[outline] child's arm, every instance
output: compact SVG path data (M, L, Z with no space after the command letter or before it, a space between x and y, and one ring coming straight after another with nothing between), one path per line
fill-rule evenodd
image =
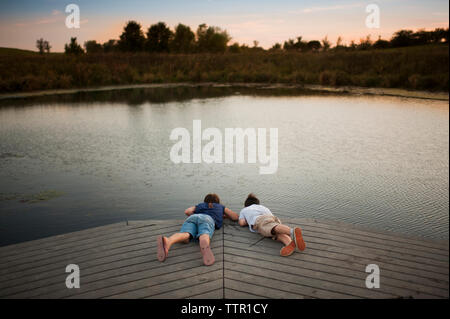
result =
M195 206L191 206L193 207L190 207L185 210L185 214L188 216L190 216L194 213L195 209Z
M231 210L232 209L226 208L224 210L224 217L229 218L234 221L237 221L239 218L238 214Z
M243 227L246 226L248 226L248 224L245 218L240 218L238 222L239 225Z

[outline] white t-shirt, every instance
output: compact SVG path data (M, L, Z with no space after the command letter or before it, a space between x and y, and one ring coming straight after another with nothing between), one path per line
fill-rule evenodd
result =
M247 223L249 226L250 231L255 232L256 232L252 227L255 223L256 219L260 216L265 215L273 215L269 209L264 206L255 204L254 204L244 208L240 211L239 219L245 219Z

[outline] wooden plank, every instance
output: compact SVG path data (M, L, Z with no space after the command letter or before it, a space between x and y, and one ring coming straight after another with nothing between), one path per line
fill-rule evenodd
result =
M198 267L189 271L184 272L182 276L178 276L176 279L148 287L145 282L140 282L139 288L134 287L130 287L132 290L106 297L114 299L143 298L150 298L165 293L174 292L181 289L189 289L206 283L210 283L215 280L222 281L222 275L223 271L220 265L216 264L211 267L212 271L205 271L205 266ZM207 287L203 287L204 291L211 290L209 286Z
M354 258L350 260L344 259L331 258L327 255L317 255L311 254L311 249L308 249L300 253L295 253L288 258L279 258L277 262L288 263L292 263L291 259L299 260L307 265L309 269L322 269L326 272L340 274L357 278L364 278L368 275L365 272L365 267L372 262L369 261L356 263ZM408 275L408 270L399 266L396 272L386 270L382 263L379 266L381 270L383 279L383 285L387 284L391 286L422 291L437 296L444 297L448 297L448 283L438 281L420 277L413 273ZM268 249L267 245L263 246L257 245L250 247L246 244L234 241L230 242L225 241L225 249L226 253L233 253L230 249L238 250L234 254L242 256L247 256L248 251L259 253L263 256L269 255L271 257L277 256L276 251L272 249Z
M125 222L121 222L108 225L90 228L83 230L56 235L15 244L0 247L0 256L5 257L11 255L22 254L22 252L26 252L28 247L29 248L33 249L40 246L44 247L50 243L50 247L54 241L63 240L76 240L80 238L89 238L89 235L96 234L103 231L110 232L116 228L123 228L126 224Z
M153 232L131 234L121 238L119 237L107 242L94 242L86 246L82 246L63 252L65 253L51 252L43 255L36 259L25 259L22 264L14 265L14 268L7 268L3 269L0 284L4 281L16 278L21 278L29 274L38 273L43 270L47 270L51 269L52 265L61 261L67 262L75 259L78 261L87 259L91 260L99 258L103 255L107 256L112 254L116 248L124 247L125 251L129 251L133 247L138 244L149 243L151 248L152 244L156 246L156 240L158 233Z
M187 299L223 299L223 279L221 284L219 279L218 284L220 284L220 285L219 289L217 289L210 291L187 297Z
M370 228L358 225L354 225L344 222L323 220L309 219L288 218L282 221L284 223L290 223L300 225L309 225L319 227L326 229L341 231L351 234L355 234L370 237L401 242L414 245L425 248L431 248L446 251L450 250L448 241L440 240L432 240L425 238L414 237L402 234L397 234L392 232L370 229Z
M27 290L12 296L15 298L33 298L45 296L47 298L64 298L83 293L90 293L94 290L99 290L103 289L108 290L108 288L118 283L125 284L134 278L140 278L148 273L150 278L153 275L165 274L171 271L177 271L185 269L188 267L198 267L203 265L201 259L197 256L192 256L189 252L185 254L173 257L170 262L161 263L158 261L153 261L146 263L131 264L123 267L107 269L97 272L91 274L83 275L80 289L75 290L66 288L64 283L65 277L61 275L53 284L47 284L31 291Z
M9 246L4 247L0 247L0 255L2 258L2 262L0 265L7 261L13 261L18 258L29 257L39 255L41 251L61 249L65 247L73 247L81 244L87 241L107 239L115 237L122 233L138 231L141 229L145 229L161 227L156 224L153 226L127 226L124 224L120 224L113 228L105 227L100 227L94 232L84 235L77 236L74 232L72 236L65 238L66 237L55 236L54 240L50 240L54 237L49 237L49 242L45 243L41 243L32 241L29 247L25 248ZM15 254L8 254L8 249L15 249ZM164 228L170 226L165 224Z
M447 254L433 252L431 248L425 249L426 248L418 249L413 249L410 247L402 246L392 246L393 241L389 240L372 239L367 237L360 236L342 235L347 233L340 233L333 231L317 231L318 227L308 226L304 226L302 232L305 237L311 236L312 237L332 240L338 243L342 243L351 244L363 247L378 249L395 253L418 257L439 262L444 262L448 263L449 259ZM434 251L442 252L443 251L434 249Z
M189 259L183 260L173 264L164 265L160 267L142 270L137 272L133 272L107 278L101 280L91 281L83 284L83 286L74 293L62 292L64 293L63 297L69 297L67 296L78 298L81 294L83 298L92 298L97 297L102 294L106 296L127 291L129 288L128 283L149 279L155 277L162 277L156 280L162 280L166 275L167 280L171 280L183 272L188 272L192 269L195 269L203 266L204 267L201 260L197 258L190 260ZM222 260L218 260L219 264L215 266L221 269L220 261Z
M217 297L222 299L223 293L223 280L220 272L214 277L221 277L217 279L210 281L209 280L203 283L197 284L193 286L185 286L182 288L170 291L165 293L154 295L146 298L148 299L189 299L193 296L205 295L205 291L206 292L212 289L217 292L215 293L221 297Z
M316 280L322 280L335 283L334 291L346 294L354 294L360 297L371 297L359 294L366 294L370 290L365 287L365 280L367 276L363 268L350 271L331 267L315 263L309 263L300 259L288 258L257 252L250 252L246 251L244 255L241 250L235 249L231 249L225 246L225 268L228 262L238 263L244 265L243 268L253 269L256 267L282 272L282 277L285 281L290 277L295 283L296 277L302 282L308 282L308 286L320 288L326 286ZM382 284L380 288L375 291L397 296L421 298L448 298L448 290L429 288L409 283L405 283L397 281L389 280L382 275ZM314 285L319 283L319 287ZM313 280L306 280L310 278ZM293 276L285 275L288 274Z
M267 297L251 294L247 292L237 290L229 288L225 288L224 292L225 298L223 299L267 299Z
M85 239L77 241L73 241L66 243L62 242L58 242L48 247L37 246L32 250L6 258L1 257L3 261L0 267L0 273L6 268L29 261L35 261L41 259L48 259L47 255L43 255L46 253L60 254L75 249L85 249L98 246L99 243L107 241L119 241L125 238L138 236L139 234L157 230L168 229L174 230L178 227L175 225L167 225L165 226L156 226L160 228L155 229L149 226L143 226L136 229L125 226L119 230L112 232L104 233L100 236ZM0 255L1 253L1 247L0 249Z
M306 243L311 242L321 243L330 246L334 246L370 252L377 255L382 256L390 257L403 262L418 262L422 265L428 266L435 271L441 273L448 273L448 261L433 260L422 256L413 255L403 252L395 252L383 249L379 246L378 248L361 245L351 241L345 242L336 237L329 235L318 237L315 233L302 232ZM237 230L236 228L226 229L226 233L241 236L246 236L241 234L241 230Z
M367 249L351 245L338 245L331 241L329 241L310 237L305 240L308 248L316 248L323 251L327 251L338 252L349 256L360 257L365 257L371 259L373 264L381 261L392 264L402 266L406 266L412 269L423 271L433 278L436 278L440 280L448 280L448 262L446 268L445 265L437 266L423 263L423 260L406 260L401 258L397 258L395 255L383 252L379 250ZM259 234L247 233L247 234L228 228L225 232L225 238L231 238L229 236L235 236L241 243L245 237L249 245L255 244L260 238ZM268 246L270 241L263 239Z
M128 256L127 254L136 254L136 257L143 255L144 260L153 259L151 260L156 260L156 238L151 238L147 243L141 243L144 247L131 250L124 253L117 253L112 250L102 249L105 247L99 246L99 249L89 255L82 255L81 257L68 255L64 256L64 258L42 267L37 267L36 273L33 273L34 269L30 269L31 274L22 273L22 276L12 278L9 285L16 285L20 283L20 281L29 282L44 279L49 277L49 273L61 273L61 269L65 270L66 265L73 263L83 266L84 272L85 274L90 271L89 268L100 265L108 264L115 261L119 262ZM190 251L199 253L198 245L191 243L187 245L183 244L174 245L169 255L173 256L179 248L183 248L188 245ZM212 241L211 245L213 248L219 245L222 245L220 238ZM8 286L5 282L1 282L0 287ZM18 273L14 273L13 275L21 274L20 272Z
M213 266L205 267L201 262L195 263L190 263L180 264L177 268L171 267L168 273L162 269L158 272L152 273L151 271L141 274L137 280L128 280L121 283L116 283L107 287L95 290L88 287L90 291L85 293L74 295L69 298L108 298L111 296L121 294L134 294L132 291L138 290L141 295L136 298L142 298L154 294L153 289L159 286L174 282L180 281L184 279L188 280L193 277L204 274L211 274L211 276L206 276L209 278L218 279L212 275L217 271L221 271L222 267L221 263L214 264ZM191 264L191 268L187 266Z
M129 220L126 222L128 226L140 226L159 225L170 225L175 223L180 224L181 224L186 220L182 218L178 218L176 219L160 219L136 220Z
M345 298L391 298L396 296L395 294L380 291L380 289L373 290L367 289L364 285L364 280L359 281L348 278L339 278L339 276L325 273L308 269L303 269L299 265L296 270L295 267L291 266L268 262L260 259L256 260L249 258L225 255L225 276L236 280L241 278L240 276L245 274L257 277L252 283L263 286L276 287L276 282L285 290L290 287L288 291L303 294L310 297L319 298ZM228 270L234 270L229 274Z
M116 230L120 230L125 228L130 229L137 229L145 227L162 225L165 226L178 224L181 225L183 221L178 219L176 220L156 220L134 221L125 221L117 223L101 226L86 229L53 236L43 238L25 242L0 247L0 257L4 257L16 255L23 255L28 251L35 251L36 248L41 248L52 247L59 242L66 242L64 243L74 242L86 239L95 238L103 234L114 234Z
M445 261L449 262L448 250L445 250L433 248L418 246L413 243L405 243L400 241L389 239L382 239L374 237L363 236L363 235L329 229L325 229L316 225L308 225L290 224L293 226L300 226L304 232L315 233L323 235L332 235L340 238L340 240L347 241L355 241L371 246L384 248L393 251L404 251L412 255L416 255Z
M280 285L277 283L273 283L274 285L263 287L254 285L252 282L253 278L247 275L242 275L240 279L236 280L232 278L225 277L225 294L226 298L232 298L233 294L229 289L244 291L248 292L249 294L261 296L265 298L278 299L303 299L308 298L298 293L293 293L288 291L272 288Z
M316 243L325 245L331 247L344 248L355 252L357 251L370 253L373 255L381 257L385 257L392 261L394 260L398 263L411 265L413 267L417 267L438 273L443 274L448 274L448 262L434 261L422 257L407 255L409 254L395 253L391 252L380 249L376 249L348 243L337 242L333 240L329 239L325 239L317 237L308 236L304 236L305 241L311 243Z
M51 252L42 254L37 257L25 258L19 263L12 268L5 268L4 272L10 274L16 271L21 271L30 268L34 268L38 266L49 265L54 261L61 259L80 257L84 255L89 255L93 253L102 252L113 249L117 247L121 247L138 243L149 242L150 239L156 242L156 236L163 234L160 229L158 230L153 230L137 231L125 234L124 236L117 236L107 241L92 241L71 249L65 250L62 252ZM165 228L165 230L174 230L177 228Z
M87 262L92 263L100 262L99 263L105 262L102 258L114 257L121 256L125 253L131 253L137 250L135 246L144 244L143 249L150 249L156 246L156 236L143 236L140 238L122 242L109 244L104 246L96 246L92 249L81 249L73 253L71 252L64 254L57 258L48 258L48 260L40 260L36 262L31 262L24 265L17 266L13 269L18 269L2 276L2 281L0 281L0 287L5 285L4 281L12 281L15 279L30 281L30 276L35 280L41 276L40 273L46 273L52 270L61 271L61 265L65 265L64 268L69 264ZM121 247L123 246L126 248L120 253L113 250L117 247ZM215 245L214 241L211 245ZM154 255L156 255L156 247Z
M281 243L266 239L226 220L223 228L216 232L211 244L216 257L216 264L210 267L203 266L198 244L175 245L164 264L156 260L156 237L160 234L170 234L178 231L183 221L178 220L158 221L134 221L127 224L122 223L64 235L44 239L0 248L0 297L8 298L229 298L233 296L241 298L267 297L274 298L385 298L389 297L448 298L448 244L398 236L388 233L380 234L335 223L322 223L312 219L289 219L294 224L302 227L307 246L306 251L284 258L279 256ZM375 262L381 269L381 289L365 289L365 265ZM70 263L79 264L81 272L81 289L67 289L65 285L65 266Z
M83 285L92 281L99 280L104 280L112 276L117 276L132 272L140 271L151 268L166 267L168 264L181 262L185 260L189 261L194 259L201 265L201 254L197 245L189 244L188 247L181 247L181 245L175 249L171 249L169 256L165 263L160 263L156 258L156 246L151 250L143 251L138 254L129 256L127 255L122 255L115 260L109 260L105 262L92 264L90 261L83 263L74 262L79 265L82 278ZM1 289L1 294L13 295L13 297L30 297L51 292L58 288L69 293L73 290L68 290L65 286L65 278L67 274L64 273L66 263L62 263L59 268L40 277L34 277L34 281L30 281L23 280L10 282L8 287ZM212 249L220 259L222 252L222 247L216 247L212 244ZM216 243L221 245L221 241Z
M364 267L370 264L376 263L382 270L387 269L399 273L410 274L421 278L433 284L435 283L442 282L441 286L447 284L448 286L448 274L443 274L435 273L421 269L420 265L415 268L411 268L407 265L375 255L373 255L367 252L355 251L347 249L325 246L327 245L317 245L311 242L307 243L307 249L301 254L310 254L325 258L331 258L330 262L333 263L333 260L343 260L349 263L364 264ZM270 239L265 239L254 247L263 247L264 250L275 255L279 255L279 243L274 242ZM249 246L254 242L249 239L244 239L241 237L228 237L228 234L225 234L225 243L228 241L235 243L237 242Z
M325 242L320 239L304 236L308 248L319 246L323 247L327 247L327 249L336 248L342 248L344 253L346 249L349 253L356 252L363 252L370 253L371 256L376 256L383 259L393 261L398 264L401 260L401 265L411 265L412 267L417 266L415 267L421 270L424 266L427 271L436 271L441 274L448 278L448 267L446 267L448 263L443 262L444 267L440 267L432 266L425 264L423 264L421 260L406 261L396 258L392 255L384 256L376 251L371 250L362 248L358 246L346 245L341 246L334 243ZM258 243L262 238L260 235L248 232L247 233L231 228L227 228L225 235L227 239L237 238L241 241L245 241L252 245ZM271 239L263 239L262 243L263 242L269 245L281 245L281 243L273 244Z

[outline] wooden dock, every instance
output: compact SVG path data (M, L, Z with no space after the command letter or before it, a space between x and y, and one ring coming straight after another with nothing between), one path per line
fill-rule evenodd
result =
M307 247L304 252L297 252L289 257L279 257L280 243L249 232L248 227L240 227L234 223L226 222L223 228L215 233L212 244L217 263L209 267L203 266L198 244L191 243L174 245L166 262L160 263L156 257L156 239L159 234L169 235L179 230L183 221L177 220L124 222L8 246L0 247L0 298L340 298L449 298L449 242L437 242L372 231L346 224L310 219L284 219L283 223L302 227ZM380 270L380 288L367 289L365 283L367 275L365 271L368 264L377 264ZM68 275L65 271L67 264L77 264L80 269L80 288L67 289L65 282Z

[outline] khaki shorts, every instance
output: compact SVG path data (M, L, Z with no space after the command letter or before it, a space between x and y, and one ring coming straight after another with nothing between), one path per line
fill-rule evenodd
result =
M266 237L271 237L276 240L276 235L272 233L272 229L276 226L281 224L281 221L276 216L268 215L262 215L257 218L254 225L253 224L253 229L255 230L263 236Z

